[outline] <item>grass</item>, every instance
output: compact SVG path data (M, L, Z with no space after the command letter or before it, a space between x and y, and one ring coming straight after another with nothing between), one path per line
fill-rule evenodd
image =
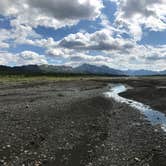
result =
M71 80L80 79L80 77L76 77L70 76L72 77L67 77L51 76L21 76L12 75L8 76L0 76L0 82L25 82L40 81L56 81L67 80Z
M166 77L164 76L155 76L145 77L147 76L141 77L115 77L103 76L87 75L63 75L59 76L45 75L34 76L18 75L0 75L0 83L6 83L23 82L27 83L30 82L34 82L55 81L63 81L80 80L85 80L102 79L109 79L114 80L114 79L118 80L125 79L141 79L139 78L146 79L165 79Z
M101 76L78 76L80 75L76 76L32 76L16 75L2 75L4 76L0 76L0 83L18 82L28 82L26 83L30 82L51 81L63 81L78 80L88 80L97 78L101 78Z

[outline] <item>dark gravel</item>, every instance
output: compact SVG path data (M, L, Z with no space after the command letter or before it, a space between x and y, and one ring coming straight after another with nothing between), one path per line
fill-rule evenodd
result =
M0 166L89 166L166 166L166 134L161 131L160 128L151 126L138 111L131 109L126 105L117 103L112 100L104 97L103 92L107 91L107 83L114 82L123 82L131 85L135 85L136 91L130 92L130 97L141 100L143 91L139 92L140 87L152 88L148 85L156 86L156 83L149 83L152 82L149 78L144 80L123 80L125 79L86 81L82 80L78 81L56 82L48 81L48 82L20 83L0 84ZM164 99L163 94L157 94L157 100L163 104ZM164 84L162 80L156 80L157 83ZM141 97L136 98L138 93Z

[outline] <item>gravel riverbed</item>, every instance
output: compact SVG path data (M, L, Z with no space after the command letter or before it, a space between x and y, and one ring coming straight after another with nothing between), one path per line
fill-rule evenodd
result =
M130 79L116 78L118 79L109 79L66 81L61 81L57 82L51 81L32 82L4 83L0 83L0 165L5 166L166 166L166 134L157 126L153 127L140 112L131 108L125 104L116 102L110 98L106 98L103 93L109 90L108 83L125 83L136 88L121 95L144 102L156 108L160 111L165 112L166 94L161 91L166 79L156 80L147 78L143 79L134 78ZM156 82L159 87L156 92L153 88L154 84L156 87ZM145 94L145 89L147 90Z

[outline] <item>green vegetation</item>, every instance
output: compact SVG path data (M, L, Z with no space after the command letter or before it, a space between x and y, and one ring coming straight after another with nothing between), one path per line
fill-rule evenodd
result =
M102 76L86 75L53 75L55 76L51 75L38 75L34 76L26 75L0 75L0 83L11 82L38 82L42 81L40 82L49 81L63 81L78 80L82 80L89 79L87 80L98 78Z
M80 77L79 76L75 77L77 76L74 77L70 76L71 77L67 76L69 77L61 76L62 77L58 76L33 76L17 75L2 75L4 76L0 76L0 82L21 82L19 81L23 82L21 81L25 82L23 81L27 82L32 81L56 81L65 80L80 79Z

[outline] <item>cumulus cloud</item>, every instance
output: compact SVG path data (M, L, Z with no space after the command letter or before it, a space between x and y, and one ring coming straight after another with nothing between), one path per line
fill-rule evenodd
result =
M13 55L12 53L4 52L0 52L0 65L6 65L15 64L15 63L17 60L17 56Z
M9 34L10 34L7 30L3 29L0 29L0 49L9 48L9 43L8 45L7 39L9 39Z
M165 65L166 61L166 46L164 45L155 46L145 45L140 45L135 42L131 40L128 41L123 39L113 39L113 42L109 40L110 44L108 48L106 45L98 47L99 46L97 42L102 42L99 40L94 40L96 32L92 34L87 34L91 36L90 38L85 37L87 38L84 39L88 40L88 45L84 45L84 43L86 43L83 39L78 37L79 36L83 36L77 34L76 37L72 35L72 39L71 36L67 38L69 43L70 43L70 48L68 44L67 47L61 46L60 48L57 44L58 47L52 48L47 50L46 54L54 58L63 59L61 60L66 62L66 64L74 65L78 65L84 63L88 63L100 65L105 65L110 66L115 68L126 69L145 69L162 70L166 69ZM71 45L74 43L69 41L73 39L77 39L83 43L81 44ZM94 49L98 51L99 51L97 55L91 55L89 51L89 50ZM94 47L94 42L96 45L95 49ZM93 37L93 40L90 40L91 37ZM109 38L103 38L107 41L106 39L110 39ZM101 39L102 41L102 38L98 38Z
M9 44L5 42L1 42L0 40L0 49L9 48Z
M17 63L20 64L24 65L35 64L40 64L38 65L42 64L46 64L48 63L44 55L40 55L34 52L30 51L23 51L25 52L21 52L21 53L16 55L18 58Z
M165 21L166 15L166 0L157 0L159 1L153 0L110 0L117 3L118 9L115 15L116 17L116 26L118 26L120 28L124 28L128 29L130 33L135 39L136 40L140 40L142 36L142 26L143 26L150 29L150 30L157 31L162 31L166 29L166 25Z
M127 0L123 1L123 2L121 6L121 11L123 12L123 16L127 18L130 18L137 14L139 14L143 16L148 17L152 15L155 15L155 12L149 7L155 4L161 3L161 0L158 1L154 0L147 0L149 1L143 0Z
M162 31L166 29L166 0L109 0L117 3L117 10L115 14L115 21L111 23L108 15L101 10L103 7L103 0L46 0L0 0L0 14L8 17L10 21L11 29L0 29L0 64L9 65L11 64L16 65L39 64L47 63L55 59L62 64L77 65L84 63L88 63L100 65L107 65L111 67L125 69L131 68L136 69L144 68L145 69L166 69L165 65L166 61L166 46L162 45L154 46L137 44L139 43L137 41L141 40L143 32L143 27L152 31ZM92 33L87 33L86 29L77 33L68 35L56 42L53 37L45 38L35 32L34 28L39 26L52 27L55 29L67 26L71 26L77 24L81 19L91 20L95 20L96 18L100 18L100 29ZM25 51L15 54L8 52L7 51L9 47L18 47L23 44L25 44L40 47L46 52L41 55L32 51ZM123 33L129 34L131 38L123 38Z
M48 63L46 57L44 55L40 55L34 52L30 51L23 51L23 52L15 54L14 54L7 52L0 52L0 65L15 65L19 66L19 65L40 64L46 64Z
M35 40L36 42L36 46L38 43L38 41L44 42L41 40L41 36L34 31L30 26L22 25L13 25L13 28L8 30L6 29L0 29L0 37L1 35L0 41L1 45L0 43L0 48L9 48L10 46L14 46L18 44L29 44L34 45Z
M62 40L55 42L54 40L52 47L47 47L46 54L51 57L61 59L67 63L65 64L76 65L86 63L106 65L116 68L127 69L131 68L132 69L152 69L157 70L160 66L160 70L165 69L166 57L166 46L164 45L155 46L145 45L141 45L131 39L125 39L121 37L114 37L111 31L107 29L103 29L92 33L82 33L80 32L75 34L71 34L67 36ZM96 53L92 56L89 51L97 51L97 56Z
M47 52L48 55L60 60L64 62L66 64L64 65L76 66L86 63L88 63L98 65L103 65L103 64L107 65L111 63L112 61L113 60L109 57L100 55L96 55L94 56L87 53L89 52L80 52L72 50L73 51L69 50L65 49L65 50L63 49L55 48L53 49L49 49Z
M101 30L91 34L87 33L80 33L72 34L66 37L59 42L59 47L62 47L70 49L85 50L90 50L107 51L122 51L127 50L133 47L133 41L132 41L125 39L125 40L121 38L114 38L111 31L107 29L103 29Z
M166 52L166 45L156 46L145 45L141 45L135 44L134 48L131 49L129 53L130 54L118 54L114 55L115 64L116 62L122 65L121 67L125 69L126 67L132 69L140 69L157 70L164 70L166 69L165 65L166 61L165 50Z
M12 45L22 44L26 44L42 46L47 47L45 46L50 46L52 41L51 38L47 39L41 39L41 36L35 32L33 28L39 26L52 27L56 29L61 27L73 25L77 23L82 19L92 20L99 16L101 12L102 6L103 8L102 0L71 0L73 1L63 0L19 0L15 1L11 0L0 0L0 14L6 16L10 18L10 23L13 29L5 30L1 30L0 33L1 37L0 42L0 48L8 48ZM9 46L7 41L11 41Z
M42 0L28 0L28 4L32 7L39 10L40 11L56 18L59 20L64 19L89 19L94 18L100 14L100 9L102 6L100 1L98 0L74 0L70 1L66 0L46 0L48 1Z
M15 1L11 0L1 0L0 5L0 12L2 15L11 16L15 17L14 21L19 22L19 24L24 24L29 26L34 27L41 25L42 26L58 28L61 27L68 25L72 25L76 23L81 19L95 19L100 13L103 6L101 0L74 0L70 1L66 0L46 0L48 1L42 0L19 0Z

